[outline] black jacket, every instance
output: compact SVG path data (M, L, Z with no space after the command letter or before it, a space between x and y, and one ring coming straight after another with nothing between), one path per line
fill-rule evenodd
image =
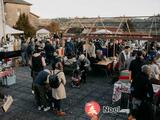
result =
M136 60L131 61L131 63L129 67L129 71L130 70L132 74L131 73L133 80L135 76L141 72L141 67L145 64L144 60L143 60L139 58L134 59Z
M150 79L149 81L149 77L144 73L142 72L139 74L134 78L132 83L131 84L131 93L132 97L134 97L143 101L143 100L147 100L152 101L154 92L153 93L153 89Z

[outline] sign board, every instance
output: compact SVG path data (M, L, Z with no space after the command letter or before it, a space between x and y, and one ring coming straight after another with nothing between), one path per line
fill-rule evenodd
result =
M11 105L12 105L13 101L13 100L12 96L8 96L5 102L2 107L2 108L4 112L7 112Z

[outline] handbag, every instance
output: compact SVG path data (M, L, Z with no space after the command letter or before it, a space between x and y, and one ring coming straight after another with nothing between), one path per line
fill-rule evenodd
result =
M13 101L13 100L12 96L8 96L7 95L6 100L2 106L2 110L5 112L7 112L11 105L12 105Z

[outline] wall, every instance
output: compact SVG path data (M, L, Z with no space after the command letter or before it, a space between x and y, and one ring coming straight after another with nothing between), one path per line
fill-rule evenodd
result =
M16 23L18 19L20 14L24 13L28 15L30 11L30 6L28 5L16 4L10 3L6 3L5 6L5 11L6 23L11 26L14 26Z
M31 25L36 29L38 29L39 25L39 18L31 13L29 15L29 20Z

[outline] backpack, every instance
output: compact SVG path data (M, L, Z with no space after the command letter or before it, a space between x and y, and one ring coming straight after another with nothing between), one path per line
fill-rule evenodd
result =
M60 71L57 73L49 76L49 83L50 87L55 89L59 87L61 83L60 84L59 79L57 75L62 71Z

